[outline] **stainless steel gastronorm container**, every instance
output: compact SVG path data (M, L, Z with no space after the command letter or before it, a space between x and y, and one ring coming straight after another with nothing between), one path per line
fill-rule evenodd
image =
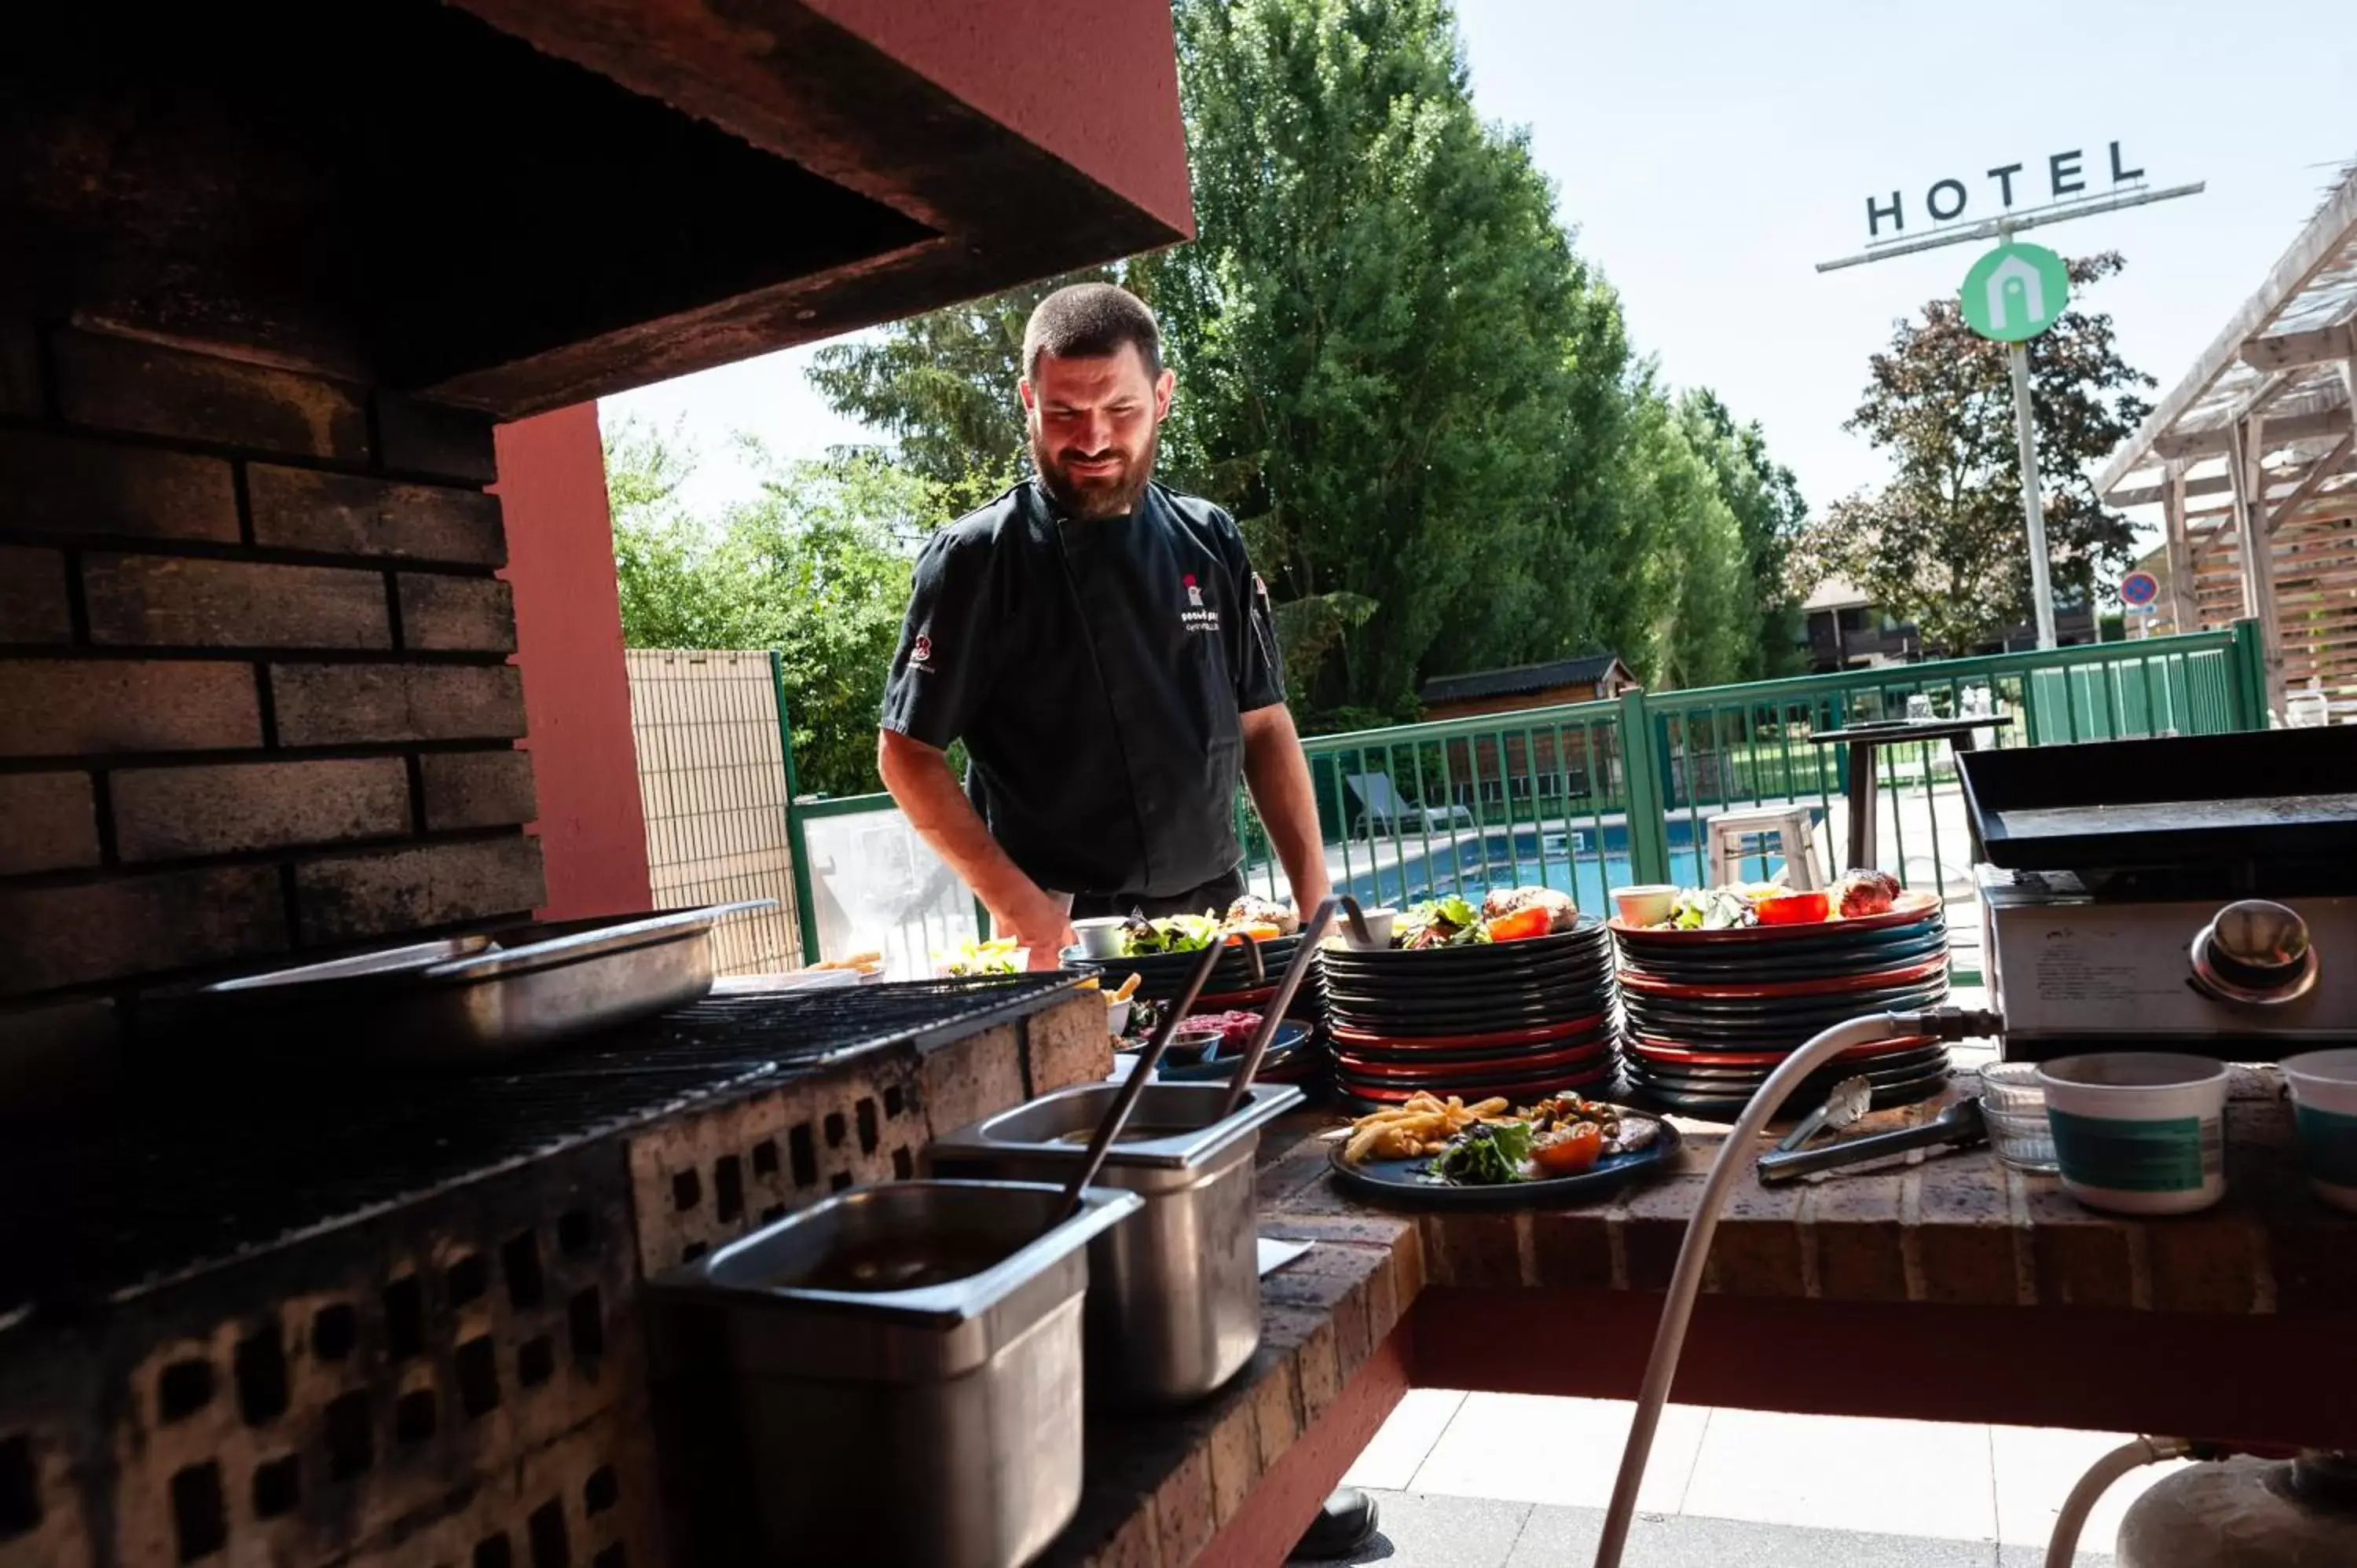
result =
M925 1565L929 1568L1014 1568L1045 1549L1077 1509L1082 1477L1082 1299L1087 1281L1086 1245L1140 1207L1135 1195L1091 1187L1078 1214L1048 1230L1062 1195L1048 1186L987 1182L902 1181L847 1190L651 1282L658 1385L697 1377L723 1391L701 1407L705 1424L734 1428L703 1437L737 1449L722 1464L738 1477L723 1490L751 1493L746 1536L700 1561ZM965 1277L910 1290L847 1291L801 1285L824 1265L887 1240L957 1249L985 1262Z
M422 942L216 983L171 1001L164 1017L234 1035L254 1049L292 1047L314 1061L422 1066L466 1064L499 1058L659 1014L705 996L714 983L711 927L729 914L771 906L766 899L644 915L531 925Z
M1162 1083L1146 1089L1130 1121L1133 1132L1182 1129L1115 1144L1096 1181L1142 1197L1144 1210L1092 1243L1086 1319L1089 1396L1103 1404L1165 1408L1192 1402L1218 1389L1243 1367L1258 1346L1261 1326L1254 1155L1261 1126L1302 1101L1302 1092L1291 1085L1255 1085L1232 1116L1214 1122L1227 1085ZM1062 1090L935 1140L926 1157L936 1175L1048 1181L1067 1180L1119 1084L1106 1083Z

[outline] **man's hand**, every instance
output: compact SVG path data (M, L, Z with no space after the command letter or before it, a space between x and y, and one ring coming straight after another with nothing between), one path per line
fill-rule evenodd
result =
M1067 905L1041 890L998 846L948 770L943 752L888 729L879 732L878 767L883 781L917 832L983 902L991 914L996 935L1012 936L1029 948L1029 966L1036 970L1059 968L1060 951L1074 940Z
M1015 937L1028 951L1028 968L1035 971L1060 968L1060 952L1077 941L1066 900L1048 894L1025 879L1024 886L1008 898L1004 907L990 905L995 934Z

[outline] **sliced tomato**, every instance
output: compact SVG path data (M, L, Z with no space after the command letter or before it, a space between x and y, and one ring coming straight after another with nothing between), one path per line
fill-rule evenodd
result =
M1775 895L1760 901L1755 907L1756 917L1762 925L1789 925L1820 923L1827 919L1831 909L1830 895L1824 891L1804 891Z
M1486 921L1484 930L1491 942L1500 942L1523 940L1548 935L1552 928L1552 915L1546 908L1534 906Z
M1594 1168L1602 1153L1602 1129L1594 1122L1580 1122L1544 1136L1534 1145L1532 1158L1542 1175L1551 1176L1578 1175Z

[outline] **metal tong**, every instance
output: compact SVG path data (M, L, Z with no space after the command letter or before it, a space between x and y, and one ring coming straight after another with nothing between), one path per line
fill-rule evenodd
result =
M1229 1091L1222 1105L1219 1120L1234 1112L1246 1096L1274 1036L1283 1025L1285 1014L1317 952L1319 942L1339 908L1347 914L1353 940L1363 946L1372 944L1359 905L1353 896L1331 895L1322 901L1301 928L1299 943L1263 1015L1262 1021L1232 1078Z
M1082 1193L1099 1173L1110 1149L1125 1125L1171 1039L1222 957L1226 942L1215 941L1205 948L1179 997L1173 1002L1145 1047L1141 1049L1086 1150L1079 1169L1068 1183L1049 1230L1066 1221L1080 1211ZM1265 981L1265 972L1256 940L1238 934L1248 951L1254 985ZM1257 1051L1249 1059L1257 1066Z
M1949 1146L1965 1147L1985 1140L1986 1129L1978 1096L1953 1102L1932 1120L1907 1128L1834 1142L1815 1147L1772 1151L1758 1159L1758 1174L1762 1184L1771 1184L1914 1149Z

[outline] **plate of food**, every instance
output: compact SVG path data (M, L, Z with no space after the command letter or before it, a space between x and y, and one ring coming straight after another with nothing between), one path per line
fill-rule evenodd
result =
M1919 921L1942 908L1940 897L1929 892L1907 892L1889 875L1875 869L1851 870L1830 889L1795 890L1776 883L1737 884L1718 888L1678 888L1664 919L1640 925L1617 913L1608 924L1629 947L1754 940L1806 940L1847 936Z
M1577 1202L1673 1166L1680 1142L1675 1127L1657 1116L1573 1094L1551 1096L1517 1108L1501 1095L1472 1102L1424 1093L1358 1119L1338 1133L1329 1161L1338 1184L1362 1196L1422 1207L1496 1207Z
M935 972L938 978L955 978L1018 973L1028 970L1028 950L1012 938L996 938L986 940L967 940L952 949L935 955Z
M1452 896L1414 904L1393 922L1388 945L1365 949L1353 944L1345 929L1328 937L1323 950L1339 967L1373 971L1396 969L1403 955L1447 956L1460 967L1487 959L1498 961L1543 955L1562 943L1562 939L1596 932L1602 922L1582 921L1575 901L1566 893L1540 886L1490 891L1478 908L1461 897Z
M1238 1012L1206 1015L1190 1015L1182 1024L1156 1071L1160 1080L1181 1082L1228 1082L1262 1019L1260 1014ZM1262 1072L1285 1066L1309 1043L1310 1026L1301 1022L1281 1022L1263 1060ZM1143 1040L1122 1047L1126 1051L1143 1047Z

